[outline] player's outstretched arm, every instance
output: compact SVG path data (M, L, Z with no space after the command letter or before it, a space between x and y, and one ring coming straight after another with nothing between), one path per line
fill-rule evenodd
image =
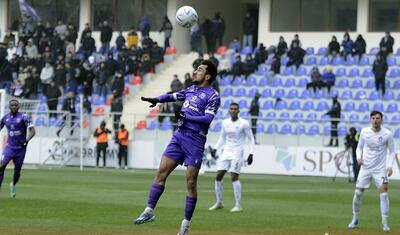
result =
M142 95L141 100L144 101L151 103L152 104L148 107L152 108L156 106L159 101L157 98L154 98L144 97Z

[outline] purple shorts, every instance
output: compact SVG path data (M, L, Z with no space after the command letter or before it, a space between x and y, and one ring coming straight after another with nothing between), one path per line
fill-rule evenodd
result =
M163 155L179 163L180 164L184 163L185 166L193 166L200 169L202 163L204 148L206 141L206 136L202 135L194 130L188 129L183 129L179 128L174 134L170 142L164 151Z
M12 149L8 147L7 146L4 150L3 157L1 161L2 166L3 165L7 165L12 159L14 162L15 168L22 168L23 163L24 161L26 150L26 148L16 149Z

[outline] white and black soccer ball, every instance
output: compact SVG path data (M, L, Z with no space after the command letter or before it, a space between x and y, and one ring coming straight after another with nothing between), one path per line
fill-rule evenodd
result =
M177 22L180 26L188 28L195 24L198 20L198 16L196 10L190 6L181 6L176 13L176 20Z

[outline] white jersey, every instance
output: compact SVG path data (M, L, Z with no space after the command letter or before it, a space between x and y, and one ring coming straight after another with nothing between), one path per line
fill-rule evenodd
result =
M392 167L395 156L394 146L393 135L391 131L385 128L381 127L381 130L378 132L374 132L371 127L366 127L361 130L359 141L357 148L357 159L362 159L363 163L362 168L371 171L385 171L387 167Z
M255 142L249 123L245 120L239 117L235 122L230 118L227 119L223 120L222 125L221 134L215 147L215 149L220 149L223 145L223 150L222 154L221 159L229 159L231 160L236 159L243 158L243 147L245 142L246 136L249 140L250 147L249 154L253 154Z

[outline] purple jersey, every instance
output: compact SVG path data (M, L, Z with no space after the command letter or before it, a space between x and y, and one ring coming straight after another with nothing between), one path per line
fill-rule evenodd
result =
M160 102L169 102L177 100L184 101L181 111L186 115L195 116L204 116L205 114L209 114L215 117L221 103L219 95L217 91L210 86L204 87L199 87L194 85L175 93L171 94L167 94L157 97ZM182 126L193 130L203 134L207 134L209 127L210 123L202 123L196 122L189 120L178 121L178 126Z
M21 148L22 143L26 140L27 128L32 127L33 127L33 125L30 119L27 115L23 113L17 112L18 113L14 116L10 113L7 114L1 119L0 126L2 129L5 125L6 126L8 131L8 135L7 148L16 149L21 149L22 147Z

